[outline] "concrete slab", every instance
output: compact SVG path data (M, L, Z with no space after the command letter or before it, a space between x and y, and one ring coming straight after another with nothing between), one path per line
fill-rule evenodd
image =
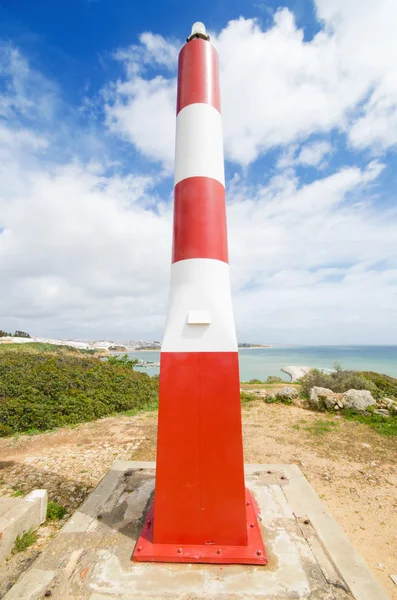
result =
M6 595L3 600L38 600L48 590L54 600L111 600L210 599L235 600L242 598L253 600L388 600L388 596L372 575L339 526L332 518L298 468L293 465L249 465L246 469L246 483L257 499L261 512L261 527L269 559L268 566L132 563L131 555L153 495L155 464L117 461L96 489L30 569Z
M13 547L16 537L31 529L35 531L46 519L47 502L48 498L47 491L43 490L34 490L29 495L24 498L2 498L0 502L0 562L8 557Z

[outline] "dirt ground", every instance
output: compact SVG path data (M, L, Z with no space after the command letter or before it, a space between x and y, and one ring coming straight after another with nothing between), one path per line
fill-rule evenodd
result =
M384 437L365 425L346 420L341 416L316 413L299 407L265 403L260 399L243 404L243 427L246 463L294 463L298 465L366 561L375 575L393 599L397 600L397 588L388 575L397 573L397 439ZM99 421L44 434L0 439L0 494L27 493L36 487L47 487L49 497L68 507L68 514L63 521L53 524L44 524L39 530L39 540L29 549L14 556L0 566L0 598L18 577L19 573L29 565L65 521L102 477L116 458L134 460L155 460L157 413L143 413L138 415L106 418Z

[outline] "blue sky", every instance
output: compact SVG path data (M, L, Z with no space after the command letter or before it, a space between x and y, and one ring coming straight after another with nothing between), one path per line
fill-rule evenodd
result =
M397 6L393 0L310 1L302 0L283 4L259 1L138 3L125 0L7 1L0 2L0 299L1 329L25 329L36 335L88 338L161 338L167 306L171 246L172 192L177 54L195 20L204 20L219 53L226 166L231 274L238 339L276 343L396 343L397 326L397 250L396 167L397 123Z

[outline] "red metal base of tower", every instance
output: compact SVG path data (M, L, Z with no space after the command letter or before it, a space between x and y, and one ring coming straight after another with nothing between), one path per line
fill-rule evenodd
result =
M268 563L257 518L259 509L249 490L246 488L246 517L248 544L243 546L233 546L213 544L192 545L160 544L153 543L154 513L154 505L150 507L142 532L138 540L132 557L132 561L153 562L198 563L229 564L241 564L264 565Z

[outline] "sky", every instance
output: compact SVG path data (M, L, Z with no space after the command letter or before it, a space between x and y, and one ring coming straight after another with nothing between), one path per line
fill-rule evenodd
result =
M230 271L237 333L239 341L281 344L397 344L397 3L393 0L294 0L285 3L239 0L144 2L121 0L0 0L0 330L22 329L38 336L83 339L162 339L167 308L171 258L174 143L177 57L194 21L204 21L219 54L224 136Z

